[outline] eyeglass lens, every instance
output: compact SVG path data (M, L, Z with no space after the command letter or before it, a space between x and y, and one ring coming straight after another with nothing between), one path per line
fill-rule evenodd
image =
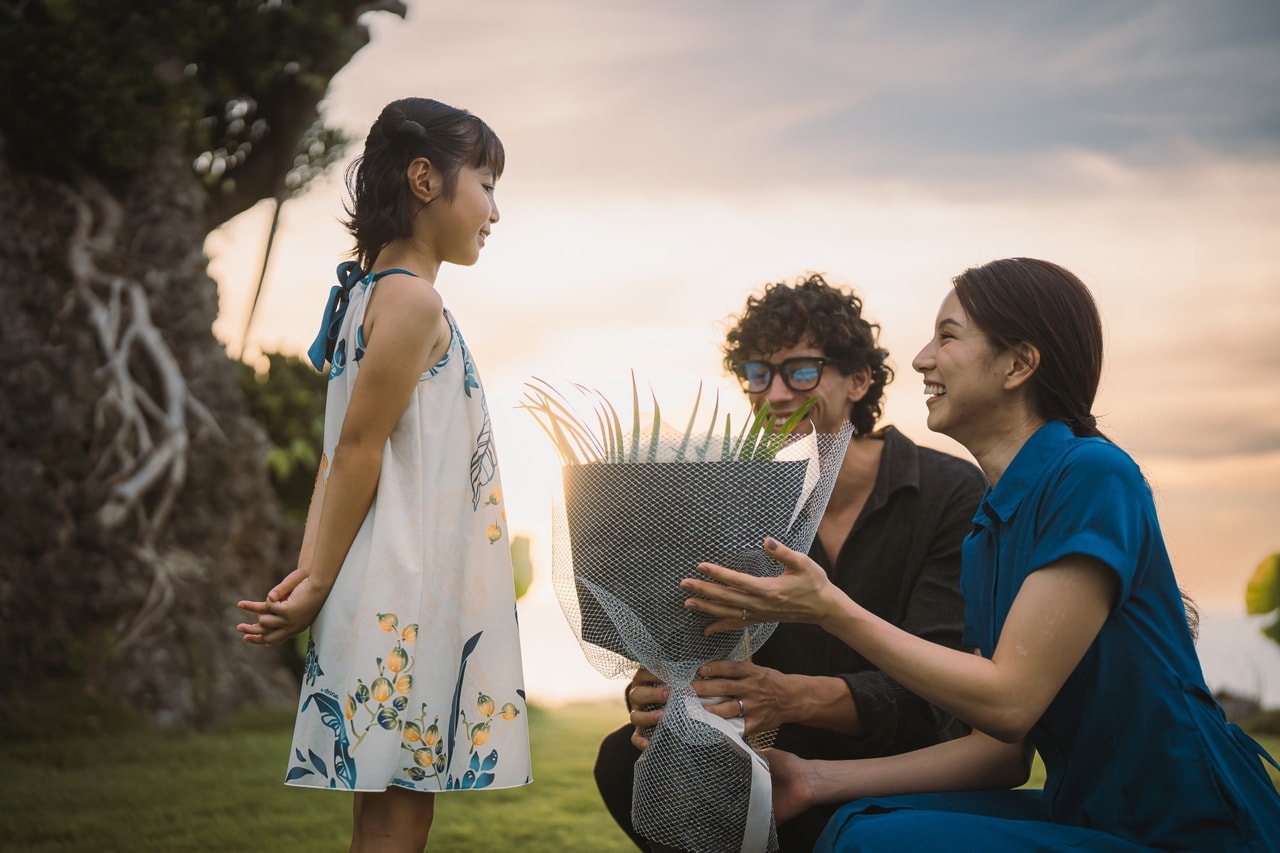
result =
M785 360L778 365L763 361L753 361L743 364L738 374L744 390L755 394L767 390L775 374L779 374L787 388L793 391L808 391L816 387L820 381L826 359L811 357L799 357Z

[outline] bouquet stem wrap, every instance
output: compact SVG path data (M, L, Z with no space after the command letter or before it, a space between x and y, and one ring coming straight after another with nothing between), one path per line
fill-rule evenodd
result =
M670 686L671 695L660 723L649 733L650 745L635 766L633 816L635 830L653 842L693 853L771 853L777 849L767 762L744 741L742 720L725 720L707 711L691 686L699 667L712 660L748 658L772 634L775 624L761 624L704 637L703 629L713 620L682 605L687 596L678 582L695 575L698 562L712 562L758 576L775 576L782 567L765 555L761 544L768 535L803 553L810 548L853 431L847 424L841 433L792 435L773 459L669 461L682 455L670 447L650 462L593 462L563 467L564 501L557 506L553 553L553 578L560 603L589 661L607 677L630 676L639 664Z

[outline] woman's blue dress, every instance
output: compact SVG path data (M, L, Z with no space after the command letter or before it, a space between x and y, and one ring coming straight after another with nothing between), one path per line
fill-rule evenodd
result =
M1044 791L984 791L860 799L844 806L833 817L818 844L817 851L910 850L1097 850L1280 851L1280 798L1262 766L1262 748L1225 718L1205 685L1178 587L1158 523L1151 492L1136 464L1122 450L1100 438L1078 438L1061 422L1050 422L1032 435L979 507L964 546L961 586L966 599L965 642L990 659L1013 600L1028 574L1069 555L1090 555L1113 569L1120 584L1118 602L1092 645L1029 735L1047 767Z

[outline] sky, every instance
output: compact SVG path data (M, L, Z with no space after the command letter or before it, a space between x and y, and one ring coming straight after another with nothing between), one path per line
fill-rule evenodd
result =
M669 412L689 405L700 383L745 412L745 402L719 362L726 320L765 284L815 271L860 293L897 370L884 416L918 442L967 456L963 448L926 430L922 383L910 368L953 277L968 267L1006 256L1037 256L1065 265L1090 285L1102 311L1108 352L1096 412L1103 431L1135 457L1150 480L1181 584L1207 609L1242 613L1245 584L1257 564L1280 544L1280 103L1280 5L1267 1L1130 0L836 2L739 0L543 0L410 0L407 19L367 13L372 40L334 80L323 106L328 121L360 141L384 104L405 95L434 97L482 116L504 140L508 165L496 193L502 215L476 267L442 269L437 284L479 362L497 432L512 531L533 536L536 571L548 568L550 500L559 472L549 445L517 403L531 377L587 384L625 402L632 369ZM340 169L285 206L264 292L244 350L302 352L314 336L336 263L346 258ZM212 233L206 245L223 306L214 332L237 353L271 212L264 203Z

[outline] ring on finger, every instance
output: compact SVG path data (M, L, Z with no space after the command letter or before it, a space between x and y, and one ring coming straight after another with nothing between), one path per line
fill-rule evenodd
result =
M741 621L746 622L748 617L748 612L744 607L741 611Z
M740 698L736 699L739 709L739 713L737 716L740 718L745 717L745 706L744 701Z

